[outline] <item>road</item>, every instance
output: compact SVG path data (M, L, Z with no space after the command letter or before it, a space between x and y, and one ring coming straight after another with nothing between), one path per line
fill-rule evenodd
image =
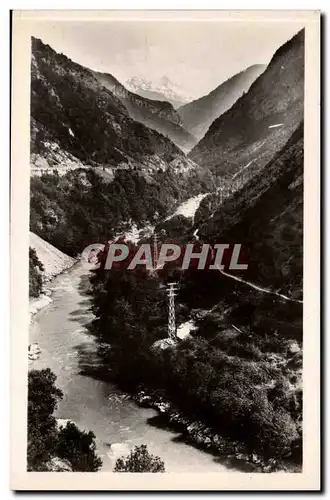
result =
M303 304L303 301L301 300L291 298L285 295L259 286L255 284L245 280L237 276L232 275L220 269L218 270L225 276L235 280L236 281L243 283L254 289L262 292L265 293L277 296L287 301L299 303Z

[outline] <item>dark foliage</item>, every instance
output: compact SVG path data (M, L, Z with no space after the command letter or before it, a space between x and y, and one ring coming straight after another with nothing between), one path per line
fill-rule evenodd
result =
M141 385L157 395L169 400L185 414L202 421L222 436L241 446L248 454L256 453L266 461L291 456L301 437L300 428L301 406L296 394L282 382L291 371L287 368L277 368L268 360L268 356L277 349L284 355L287 349L285 339L278 337L278 348L272 334L270 340L262 329L263 336L257 335L254 326L255 307L247 302L244 306L244 315L233 311L231 318L218 314L218 320L206 317L198 322L198 336L180 342L176 347L161 349L155 347L155 342L167 336L166 327L166 298L160 281L142 271L128 272L113 270L97 272L94 279L94 312L98 318L94 324L95 332L102 344L107 343L112 347L103 354L109 377L130 390L137 390ZM235 313L240 319L240 333L233 328L229 329L230 321L235 321ZM178 322L183 320L178 314Z
M211 220L206 210L203 223L201 211L198 215L200 226L199 235L204 242L212 242L241 243L244 254L244 261L248 263L248 270L244 272L244 278L291 295L298 299L302 297L303 243L303 123L298 128L284 147L267 166L248 183L216 209Z
M136 472L141 473L145 472L152 473L165 472L165 465L163 461L157 456L152 455L148 452L146 444L139 446L135 446L135 447L126 458L124 457L117 459L114 470L114 472L129 472L133 473Z
M43 370L33 370L29 372L28 379L28 434L27 467L28 471L49 471L49 461L56 457L64 460L70 464L72 471L79 471L90 472L97 471L103 463L96 455L95 435L91 432L87 433L78 429L73 423L69 423L63 428L58 429L53 413L64 394L55 386L56 376L48 368Z
M102 243L112 238L118 231L123 230L129 225L129 221L133 221L139 226L148 221L153 222L156 214L161 218L165 217L171 205L175 206L179 201L188 197L198 190L207 187L193 174L187 180L170 172L159 172L154 174L153 182L149 182L135 171L118 170L112 182L108 182L93 169L78 169L61 177L55 174L42 175L31 179L31 205L30 222L31 230L64 252L70 255L75 255L80 252L88 245L92 243Z
M70 462L73 471L82 472L95 472L99 470L102 464L101 459L97 456L96 451L95 436L93 432L86 432L79 430L75 423L69 422L65 427L60 429L58 433L58 439L56 449L56 455Z
M57 53L38 39L32 38L31 95L31 153L42 153L48 149L47 142L54 141L65 151L89 165L106 164L113 167L129 156L138 159L146 155L158 154L166 160L174 154L180 154L178 148L169 140L157 132L149 129L140 123L134 122L121 102L94 77L93 72L75 63L62 54Z
M47 461L52 457L57 441L57 432L56 421L53 413L57 406L58 401L62 398L63 394L55 385L56 376L49 369L39 371L35 370L29 371L28 382L28 448L27 452L28 470L43 470Z
M44 271L44 267L38 258L35 249L30 247L29 250L29 296L35 298L39 296L41 292L42 288L42 272Z

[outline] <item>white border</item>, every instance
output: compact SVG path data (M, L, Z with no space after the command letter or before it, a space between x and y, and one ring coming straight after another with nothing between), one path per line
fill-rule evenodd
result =
M12 451L11 472L11 485L13 489L49 489L53 484L56 489L126 490L147 489L206 490L268 489L295 490L317 489L319 481L319 441L318 437L319 425L319 341L318 327L319 309L319 236L318 231L319 211L318 207L319 191L319 146L318 103L319 97L318 16L317 12L302 13L261 11L247 14L255 16L278 17L303 16L306 23L306 41L305 166L305 264L304 353L304 389L305 395L304 418L306 433L304 441L304 472L300 474L204 474L177 474L149 475L125 474L124 484L122 474L52 473L26 473L25 467L26 433L22 415L26 415L25 403L27 363L26 357L27 337L22 333L28 331L27 270L21 255L28 255L28 212L29 160L28 156L29 130L29 85L25 84L29 73L28 33L27 28L29 21L15 21L13 56L15 63L13 70L12 174L13 178L12 193L13 210L12 215L12 249L11 260L12 282L12 317L11 388L12 399L11 414L13 422L11 435ZM216 13L216 15L239 18L242 13L229 11ZM185 12L183 16L195 16L199 14ZM147 14L135 12L136 18ZM127 16L122 11L119 16ZM146 15L155 16L154 12ZM16 19L26 16L18 15ZM214 12L206 14L214 16Z

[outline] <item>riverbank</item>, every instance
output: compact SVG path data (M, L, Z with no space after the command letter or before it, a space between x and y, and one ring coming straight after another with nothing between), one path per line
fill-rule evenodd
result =
M192 442L196 446L216 456L224 463L230 463L243 472L263 473L280 472L301 472L301 470L288 461L270 459L267 463L260 457L255 454L248 454L242 449L242 445L239 443L230 442L200 421L192 419L184 415L170 402L154 394L152 395L145 390L141 390L131 397L140 407L152 408L158 411L163 418L172 428L180 431L184 435L188 442Z
M65 272L73 266L77 261L77 260L65 254L52 245L35 234L31 232L29 234L29 244L30 248L34 249L39 260L43 267L43 271L41 272L42 280L42 291L38 297L29 297L29 322L31 324L36 313L48 305L52 302L51 293L52 295L51 287L52 281L59 275Z
M239 444L229 443L221 436L208 427L201 421L194 420L184 415L171 403L155 395L151 396L146 391L142 390L131 397L142 407L147 407L156 409L168 422L172 427L178 429L189 441L198 446L229 461L234 461L240 462L244 469L254 472L270 472L275 462L267 465L263 463L261 459L255 455L250 456L242 452L239 448ZM229 446L233 451L228 453Z
M33 298L29 297L29 323L31 324L35 315L44 308L48 306L52 303L52 286L51 288L52 283L56 277L66 273L69 269L75 265L76 261L73 261L69 266L64 268L56 274L56 273L49 277L49 276L46 277L43 284L43 290L39 297Z
M30 327L30 343L38 342L42 352L39 358L31 363L30 369L50 368L57 377L56 384L62 391L64 396L54 414L55 418L73 421L82 430L93 431L96 437L97 452L103 462L102 472L112 472L117 458L127 454L136 446L146 444L150 453L159 456L165 462L166 472L181 473L232 473L242 470L242 462L229 463L209 450L205 450L188 441L180 430L162 420L162 413L156 408L144 407L109 381L105 381L99 372L102 361L99 356L99 347L94 336L90 333L89 325L95 318L91 310L91 296L85 292L90 273L85 267L78 263L67 271L57 276L50 284L52 302L37 313Z

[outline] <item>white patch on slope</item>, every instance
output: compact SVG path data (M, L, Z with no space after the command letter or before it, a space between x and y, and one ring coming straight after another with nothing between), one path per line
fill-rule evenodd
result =
M177 329L177 330L176 334L178 338L182 340L185 338L190 336L190 332L196 329L196 328L195 324L193 320L190 320L186 322L181 324Z
M75 260L62 252L55 247L38 236L30 231L30 239L29 246L35 249L38 257L44 267L44 276L46 280L49 280L57 275L74 264Z
M232 180L234 180L241 172L247 168L252 164L254 160L252 160L240 170L232 177Z
M182 215L188 218L193 218L201 202L209 193L203 193L188 199L180 205L172 215L166 218L166 220L170 220L173 217L178 215Z
M44 283L50 280L63 271L71 267L75 263L74 259L68 256L35 234L30 231L29 246L35 249L37 256L45 268L42 274ZM40 310L51 303L50 290L45 287L43 292L38 298L29 298L29 320L32 324L32 317Z
M194 231L193 235L198 242L199 240L199 235L198 237L199 228L198 228Z
M268 127L269 129L278 127L283 126L283 123L278 123L280 124L275 124Z
M131 227L126 231L118 233L114 239L114 242L117 242L118 240L122 240L126 242L131 242L135 244L138 244L142 237L149 237L153 234L154 230L154 226L150 224L148 224L142 228L138 229L137 225L131 221L130 220Z

